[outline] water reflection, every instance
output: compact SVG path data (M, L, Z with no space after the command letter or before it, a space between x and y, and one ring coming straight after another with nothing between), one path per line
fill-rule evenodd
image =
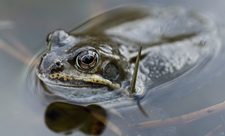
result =
M178 136L177 132L175 127L171 126L163 127L165 128L156 127L153 129L143 129L139 127L132 127L132 123L134 125L138 122L146 122L156 120L169 118L167 114L161 107L153 106L149 105L150 108L146 109L146 113L151 116L147 117L140 113L140 112L136 106L131 106L126 108L118 109L109 109L105 110L102 106L92 104L94 105L83 106L61 102L52 102L47 108L45 114L45 123L49 129L57 133L70 134L74 132L80 131L86 135L116 135L120 136L125 135L136 135L149 136L147 135L156 136L160 135L165 136Z
M105 110L101 107L97 105L89 105L86 107L60 102L54 102L49 105L46 110L45 115L45 122L49 129L53 131L58 133L62 132L66 134L70 134L74 131L78 130L86 134L91 135L99 135L104 131L106 122L107 122L107 114Z

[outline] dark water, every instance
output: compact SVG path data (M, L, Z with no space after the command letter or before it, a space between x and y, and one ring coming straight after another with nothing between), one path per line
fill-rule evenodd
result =
M68 30L81 21L107 9L122 4L138 4L142 3L150 5L165 6L169 6L178 5L205 13L212 17L218 25L219 31L222 41L222 47L216 57L201 70L197 70L178 81L156 88L155 91L172 90L178 90L177 95L166 94L155 101L168 113L170 117L174 117L195 111L225 101L225 68L224 39L225 35L224 26L225 21L224 16L225 8L225 2L221 0L197 0L193 1L189 0L180 1L176 0L134 1L119 0L115 1L62 1L58 0L40 1L12 1L0 0L0 21L9 21L0 23L0 38L12 45L14 40L9 38L13 36L35 54L42 48L46 35L50 32L58 28L62 28ZM28 71L28 66L6 53L1 48L0 59L1 63L0 80L1 89L0 102L0 133L2 136L9 135L20 135L39 136L59 135L48 129L44 121L44 114L47 104L43 101L34 98L32 93L27 92L26 88L27 84L26 79ZM205 135L221 123L221 119L220 115L224 115L224 113L221 113L205 118L189 124L176 127L179 135ZM175 98L190 90L194 92L172 102L160 104L160 101L168 97ZM142 105L144 109L151 112L151 104L145 102L144 98ZM136 106L127 109L127 111L137 111L137 116L141 115ZM107 129L103 135L114 134ZM82 132L76 132L72 135L82 135ZM141 117L140 121L146 121L146 118ZM161 111L155 109L156 113ZM111 116L111 119L118 118ZM124 110L122 107L119 111Z

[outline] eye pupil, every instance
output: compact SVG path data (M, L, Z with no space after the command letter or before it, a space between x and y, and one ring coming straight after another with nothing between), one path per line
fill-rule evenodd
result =
M87 55L88 56L84 56L82 59L82 62L86 64L89 64L93 62L94 58L93 56Z

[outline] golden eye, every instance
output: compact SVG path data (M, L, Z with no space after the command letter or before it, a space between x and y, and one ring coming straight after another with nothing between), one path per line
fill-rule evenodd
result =
M84 51L77 55L76 60L76 65L80 68L84 70L89 70L95 67L98 63L99 59L99 55L97 54L98 53L92 50L87 50L85 51Z

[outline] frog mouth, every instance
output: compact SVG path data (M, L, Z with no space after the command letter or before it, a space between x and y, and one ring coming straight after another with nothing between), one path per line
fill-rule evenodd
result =
M119 84L114 83L107 79L105 79L96 75L92 75L87 77L73 77L72 79L68 80L70 78L49 78L44 75L36 74L43 83L41 83L46 85L44 86L48 86L50 87L55 89L53 90L62 90L66 88L66 89L73 90L82 90L84 89L88 91L92 91L96 90L100 91L102 90L107 91L111 91L116 90L127 95L129 95L128 91L120 86Z
M65 80L61 78L59 79L53 79L43 78L43 77L38 75L39 79L43 81L43 83L45 83L52 86L70 87L73 88L103 88L108 87L109 91L110 90L120 89L121 88L119 84L115 84L113 83L109 80L97 77L85 78L78 78L70 80Z

